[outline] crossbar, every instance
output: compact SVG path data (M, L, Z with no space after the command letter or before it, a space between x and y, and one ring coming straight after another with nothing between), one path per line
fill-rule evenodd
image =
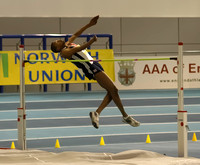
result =
M162 60L177 60L177 58L176 57L172 57L170 58L152 58L136 59L107 59L91 60L26 60L23 62L30 62L28 63L39 62L108 62L123 61L147 61Z

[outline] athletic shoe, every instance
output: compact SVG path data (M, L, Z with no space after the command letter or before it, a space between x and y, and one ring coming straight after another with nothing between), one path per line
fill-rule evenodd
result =
M140 122L139 122L130 116L126 116L128 117L122 117L122 120L123 122L128 124L134 127L136 127L140 126Z
M90 112L90 115L89 113L92 123L93 126L98 129L99 127L99 114L96 112Z

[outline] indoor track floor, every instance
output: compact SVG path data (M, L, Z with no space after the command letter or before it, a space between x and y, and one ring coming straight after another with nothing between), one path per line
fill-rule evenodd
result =
M134 91L120 91L120 96L127 113L141 122L141 126L135 128L123 123L121 119L121 114L113 102L103 111L100 117L100 128L96 129L92 126L89 116L89 111L95 111L106 93L104 92L86 92L46 93L40 93L26 94L27 124L27 149L37 149L46 151L61 152L65 151L88 152L99 152L116 153L129 150L145 150L152 151L167 155L176 157L178 153L177 138L177 90L136 90ZM19 106L19 94L0 94L0 148L9 148L13 140L17 146L17 109ZM200 89L184 90L184 107L188 112L188 123L189 127L188 142L188 150L189 156L193 157L200 158L200 141L192 141L193 132L197 134L197 139L200 138ZM61 148L55 149L55 145L56 139L59 139ZM102 136L106 145L100 146L99 144ZM147 135L150 135L151 143L146 144Z

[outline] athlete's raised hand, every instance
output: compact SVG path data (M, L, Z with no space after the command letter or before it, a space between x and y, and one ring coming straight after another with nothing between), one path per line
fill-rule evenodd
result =
M96 25L97 22L99 18L99 15L98 15L94 17L90 20L89 25L91 26Z
M92 39L95 43L97 40L97 36L95 34Z

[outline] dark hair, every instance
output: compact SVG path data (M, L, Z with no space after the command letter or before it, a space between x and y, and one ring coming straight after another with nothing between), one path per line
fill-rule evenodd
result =
M58 53L60 51L57 50L57 46L55 41L51 43L51 49L54 53Z

